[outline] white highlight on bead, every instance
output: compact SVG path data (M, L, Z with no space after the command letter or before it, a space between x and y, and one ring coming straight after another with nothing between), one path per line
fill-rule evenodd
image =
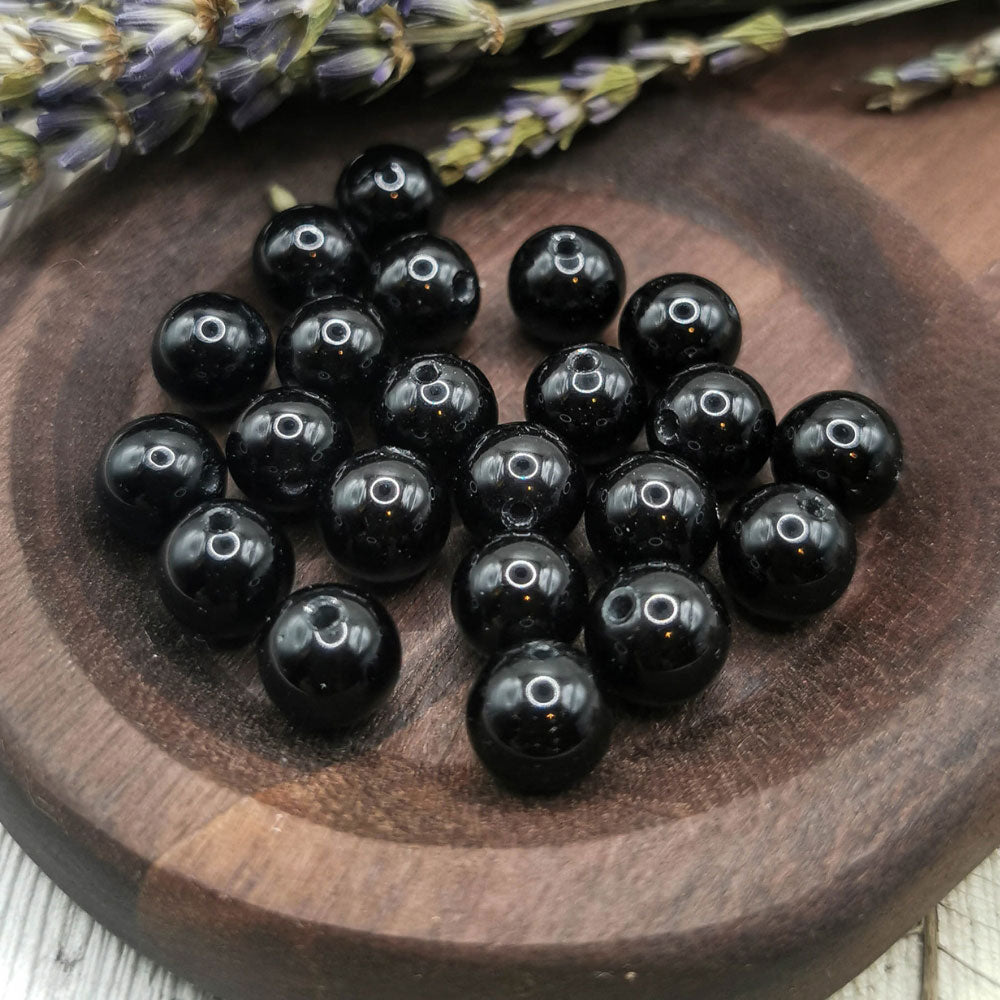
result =
M170 448L164 445L157 445L150 449L144 454L143 461L149 467L156 470L161 470L166 469L173 465L176 459L176 453Z
M699 400L699 406L706 415L714 418L724 416L730 412L732 404L730 397L726 394L718 390L711 389L703 392Z
M640 491L640 500L648 507L655 510L663 509L670 504L672 496L670 487L664 482L657 480L646 482Z
M374 179L377 186L384 191L391 193L400 190L405 183L406 175L401 166L395 161L391 161L385 169L375 172ZM391 179L387 179L385 174L391 172Z
M519 452L511 456L508 462L508 470L511 476L520 480L527 480L532 478L537 475L540 470L540 464L536 456L529 453ZM518 471L518 467L523 465L531 471Z
M585 265L585 258L582 252L572 254L560 253L559 246L563 241L569 241L573 246L577 245L575 233L569 232L559 232L554 234L551 239L555 267L561 273L568 276L573 276L582 271Z
M677 600L671 595L663 593L652 594L643 604L643 613L647 620L654 625L667 625L674 621L679 613L679 606ZM670 609L666 612L662 605Z
M207 540L207 550L210 556L216 560L223 561L233 558L238 553L240 546L240 538L235 531L231 530L212 535Z
M282 413L274 420L274 433L280 438L287 440L293 440L301 435L304 429L304 423L301 417L294 413Z
M444 404L449 398L451 394L451 386L441 379L437 379L429 383L420 386L419 393L424 402L432 406L438 406Z
M825 433L828 440L836 446L850 449L856 447L861 441L861 427L853 421L841 417L830 421L826 426ZM850 437L844 441L835 435L838 429L847 429L850 433Z
M525 687L525 696L534 707L543 709L552 707L558 702L561 694L561 687L555 679L546 675L540 675L531 679Z
M397 501L401 494L401 488L399 482L395 479L389 476L380 476L371 483L369 490L369 495L373 501L383 506L387 506ZM389 484L391 490L384 497L379 495L380 488L385 484Z
M338 318L330 318L322 326L320 334L322 339L328 344L336 347L341 346L350 340L352 333L352 329L349 323L342 319Z
M435 258L428 254L419 254L410 259L407 265L407 271L411 278L417 281L424 282L430 281L438 274L439 268L439 263Z
M221 340L226 335L226 325L220 317L211 314L207 314L199 318L195 325L195 336L204 343L212 344Z
M700 304L692 298L686 297L680 297L672 300L668 308L668 314L671 320L678 324L685 325L696 322L700 316L701 310Z
M806 539L808 535L808 525L802 517L796 514L784 514L777 520L776 529L779 536L785 541L792 544L796 544Z
M520 559L511 562L504 571L504 577L511 586L521 589L526 589L534 585L538 578L538 571L534 564L526 560Z
M292 240L295 246L304 251L311 252L319 249L325 243L325 237L322 231L316 226L312 224L304 224L299 226L293 231Z

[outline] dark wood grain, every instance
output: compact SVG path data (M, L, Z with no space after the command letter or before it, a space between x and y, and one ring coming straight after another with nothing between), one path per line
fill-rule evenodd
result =
M360 732L336 741L297 736L266 703L247 650L218 651L178 631L153 594L150 560L115 541L94 510L89 479L100 443L124 419L168 406L146 364L152 324L175 298L208 287L259 299L247 268L247 248L265 216L262 187L279 179L304 199L326 199L343 159L376 137L418 142L439 133L450 107L355 113L293 109L239 139L221 130L181 161L138 163L122 176L89 183L14 249L0 276L0 441L0 819L59 882L118 932L184 974L234 999L344 997L466 1000L525 998L822 998L859 971L1000 840L1000 733L996 725L999 444L995 431L1000 366L1000 206L987 192L1000 151L1000 93L895 120L863 116L828 88L886 53L876 29L835 55L813 44L750 79L680 95L660 90L618 122L580 140L573 156L514 168L488 186L456 193L446 230L470 248L483 279L484 309L462 349L497 386L503 419L517 419L523 382L540 353L518 337L504 295L506 264L519 242L538 226L578 220L605 233L623 253L632 286L668 269L706 273L729 288L745 316L744 366L768 387L780 411L811 392L836 385L873 393L897 416L908 447L908 472L898 498L863 524L857 580L835 609L789 637L738 624L730 665L707 695L667 718L621 719L609 757L579 790L550 802L504 796L480 771L464 738L461 707L475 667L447 614L447 582L468 538L457 527L437 568L388 602L404 630L405 674L392 702ZM312 529L295 527L301 585L334 575ZM959 23L941 16L915 22L899 51Z

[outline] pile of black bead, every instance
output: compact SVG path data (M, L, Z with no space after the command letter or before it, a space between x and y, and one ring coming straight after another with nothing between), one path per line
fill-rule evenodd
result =
M160 590L166 607L187 627L217 642L257 641L262 683L277 706L296 723L321 731L358 724L384 702L400 674L401 646L395 624L376 596L355 586L328 583L291 593L295 555L278 519L315 515L333 560L351 578L371 586L399 585L418 577L439 555L451 529L452 503L477 545L456 568L451 598L454 617L472 647L489 659L470 692L467 719L470 739L482 762L501 782L520 791L557 792L586 775L606 752L613 723L612 701L661 709L700 693L720 672L730 647L730 615L717 589L697 572L715 549L727 592L751 618L794 623L829 608L847 589L855 569L855 534L848 517L876 509L892 494L901 470L902 445L892 418L861 394L829 391L801 402L778 425L767 393L750 375L733 367L743 339L738 309L722 288L696 275L669 274L642 285L621 312L618 349L595 341L622 306L626 280L620 256L601 236L577 225L545 229L524 242L510 265L509 299L527 335L557 348L533 372L524 391L525 422L499 425L495 392L480 369L451 353L479 311L479 283L465 250L437 234L444 194L427 161L411 150L386 145L368 151L346 168L337 185L337 209L301 205L275 215L258 236L253 258L256 277L277 304L292 311L273 347L266 321L246 302L217 292L194 295L170 309L153 338L153 369L163 388L196 411L237 416L222 451L208 430L182 415L159 413L135 420L115 433L98 462L97 492L114 525L137 543L159 547ZM562 544L583 516L591 550L607 573L591 598L580 561ZM353 429L366 414L379 447L355 454ZM748 489L769 459L777 482ZM282 386L262 392L273 360ZM227 470L247 501L226 497ZM650 451L629 451L644 426ZM718 503L735 499L721 524ZM583 630L586 653L571 645Z

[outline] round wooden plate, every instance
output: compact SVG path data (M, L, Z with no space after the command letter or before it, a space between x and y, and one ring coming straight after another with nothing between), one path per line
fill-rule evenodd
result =
M632 286L666 270L693 270L720 280L737 299L746 321L742 364L768 387L779 410L826 386L870 392L898 417L909 454L900 495L861 526L859 571L847 595L833 610L792 635L765 633L738 620L731 659L720 681L700 699L666 718L622 718L606 762L574 793L535 802L500 793L476 764L463 733L463 700L475 667L448 614L448 578L469 540L457 526L436 569L388 602L404 633L405 674L389 706L351 738L320 740L296 735L265 702L248 649L220 652L180 632L156 599L149 558L115 541L93 507L90 478L100 444L125 419L171 406L150 376L147 350L154 321L172 301L197 289L218 288L261 302L249 276L248 247L265 217L261 190L277 179L306 199L326 199L342 160L377 137L419 142L439 133L449 108L420 111L384 105L368 125L354 112L285 111L248 137L218 131L185 160L149 162L86 186L14 249L2 272L3 399L0 403L0 748L2 820L46 870L115 931L201 984L238 999L343 997L469 1000L524 998L821 998L858 971L988 851L1000 833L996 653L1000 467L996 423L1000 352L994 260L1000 255L1000 209L973 194L997 162L996 98L895 122L865 117L831 99L827 86L843 70L843 37L836 62L812 47L757 80L755 93L655 94L617 123L580 140L573 156L515 168L488 186L456 194L446 229L470 249L481 272L485 306L463 349L497 386L503 419L518 419L523 380L541 355L518 336L505 299L506 264L519 242L538 226L578 220L603 232L622 250ZM300 585L335 576L312 528L295 527ZM875 58L871 44L850 51L859 70Z

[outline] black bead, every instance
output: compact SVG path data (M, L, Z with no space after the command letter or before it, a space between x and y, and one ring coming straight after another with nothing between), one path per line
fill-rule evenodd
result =
M429 161L416 150L398 145L387 144L370 148L354 159L342 172L336 185L336 201L366 245L377 248L398 237L416 232L435 231L440 224L445 209L445 194L443 186Z
M252 402L237 420L227 439L226 455L233 481L255 503L275 514L301 514L313 508L323 486L327 483L337 467L353 451L353 440L349 426L335 406L316 394L293 386L266 391Z
M550 355L535 368L526 385L524 397L525 414L528 420L545 425L560 435L581 461L588 465L600 465L619 457L635 439L643 427L647 403L645 388L620 350L604 344L592 343L563 349Z
M376 308L397 333L401 350L406 353L452 348L459 342L477 315L480 303L479 281L474 265L465 251L453 241L437 235L417 234L399 239L386 247L373 263L371 299Z
M295 591L273 615L260 639L257 652L259 672L265 689L273 702L290 720L306 728L321 732L356 725L371 715L389 696L399 677L401 660L400 640L395 624L383 605L366 592L345 585L323 584Z
M720 534L718 557L723 579L735 599L752 614L773 621L794 622L827 609L843 594L852 579L856 558L855 535L851 524L828 498L810 487L799 485L770 484L756 490L736 502L725 521Z
M856 393L833 391L814 395L795 406L778 425L772 453L772 467L776 479L810 485L829 496L849 515L871 512L884 504L895 489L902 469L903 447L899 432L891 416L873 400Z
M388 376L372 412L372 425L379 443L413 450L429 461L443 477L450 478L469 445L485 431L496 425L498 414L496 397L488 380L476 366L451 354L435 353L414 356L396 366Z
M586 533L593 551L606 566L619 567L652 559L672 561L697 569L708 557L717 542L719 530L718 506L712 489L693 468L672 456L648 452L629 456L596 479L589 493L585 513Z
M209 638L220 640L248 639L261 630L267 617L288 594L294 577L294 552L285 534L263 513L242 501L222 500L203 503L188 513L170 532L161 549L159 563L160 594L168 610L186 627Z
M95 480L98 500L116 530L134 542L148 546L157 546L181 516L201 502L223 497L226 485L226 462L215 439L197 423L176 414L158 413L136 419L121 427L106 444L98 462Z
M610 243L597 233L582 226L552 226L536 233L523 243L513 258L508 274L508 288L511 305L523 327L531 336L551 344L570 344L598 338L617 312L625 293L625 271L620 257Z
M253 248L253 267L258 282L277 304L288 309L295 309L310 300L323 296L338 294L356 295L363 291L368 269L367 257L342 213L327 207L316 205L298 205L273 215L260 232Z
M520 793L555 793L570 787L591 772L607 750L613 725L613 713L599 690L587 658L572 647L557 642L533 641L503 652L486 667L472 686L467 707L467 725L471 744L484 765L500 783Z
M668 274L647 282L630 297L622 313L619 324L619 344L637 370L653 383L663 385L679 372L693 365L705 363L734 364L742 343L741 320L735 304L722 288L705 278L688 274Z
M534 639L549 639L571 642L580 631L587 605L587 582L580 564L567 550L538 535L506 534L492 539L466 556L456 569L451 592L452 612L465 637L479 652L487 654Z
M655 562L627 568L598 588L590 605L585 628L586 647L604 688L631 703L651 707L664 707L699 693L717 676L727 658L731 635L729 615L719 594L707 580L677 565Z
M335 561L355 577L375 583L390 584L413 579L427 569L443 548L450 529L451 509L447 491L429 465L411 452L394 448L381 448L353 456L341 465L330 484L322 492L320 503L320 523L326 544Z
M760 384L744 371L726 366L705 364L693 367L677 375L653 400L647 424L647 438L651 449L667 452L683 459L698 469L720 494L729 495L737 491L762 468L770 454L775 428L773 404Z
M161 387L175 398L205 412L227 412L241 407L261 388L269 373L273 352L269 329L260 314L243 300L221 293L207 292L193 295L175 304L163 318L154 336L151 354L153 372Z
M559 540L565 537L579 521L585 500L586 484L581 467L558 436L542 426L523 422L505 424L486 432L475 442L458 469L455 481L455 501L458 512L469 531L481 538L509 531L531 531Z
M283 384L301 386L343 405L354 408L369 404L395 359L395 342L372 307L357 300L341 296L329 296L308 302L294 313L285 324L277 340L275 354L277 374Z

